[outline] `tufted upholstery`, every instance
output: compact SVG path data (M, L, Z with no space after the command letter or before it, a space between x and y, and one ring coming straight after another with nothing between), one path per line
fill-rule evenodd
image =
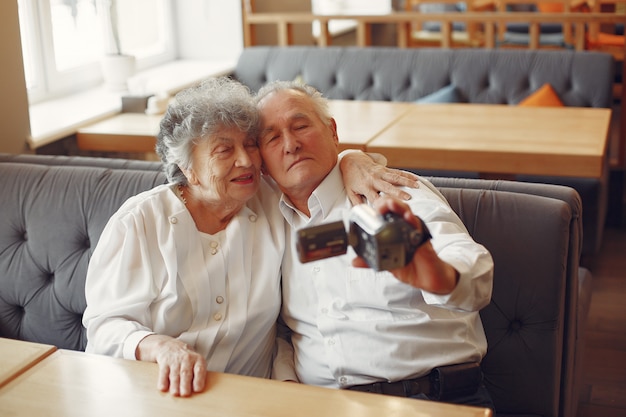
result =
M164 177L159 172L149 171L130 171L123 168L135 166L146 168L161 166L130 161L113 160L110 164L107 159L23 156L3 155L0 159L0 193L2 197L3 215L0 219L0 336L49 343L65 349L83 350L86 342L81 321L85 305L84 284L89 257L109 217L128 197L164 181ZM94 168L87 166L92 163L111 168Z
M430 178L448 199L475 239L486 246L493 254L495 265L493 301L481 313L489 344L488 352L483 364L486 382L493 395L499 416L567 416L576 391L573 382L573 355L577 354L578 320L584 320L584 314L580 313L577 291L581 228L579 195L570 188L541 184L445 178ZM0 336L53 344L62 348L82 350L85 346L85 334L81 324L81 316L85 308L84 281L89 257L109 216L130 196L164 182L159 163L96 158L0 155L0 197L3 203L3 215L0 221Z
M564 307L566 316L572 317L577 316L577 320L566 320L563 324L562 361L554 366L561 366L560 394L556 389L552 394L561 396L560 416L575 416L578 408L578 398L581 388L581 374L585 342L584 335L591 297L592 276L589 270L578 265L582 246L582 203L578 194L573 188L558 186L543 185L538 188L533 184L514 181L488 181L469 179L430 177L431 181L443 192L454 207L453 197L446 193L448 187L477 190L487 189L522 194L530 194L560 200L570 207L564 219L569 219L569 245L567 249L566 262L562 265L566 278L564 283L565 299ZM517 337L524 341L525 349L531 350L538 348L533 343L543 343L540 338L530 343L524 334L529 326L540 332L545 331L545 322L539 320L534 310L538 307L534 302L530 304L520 304L514 291L503 290L503 294L494 294L492 303L481 314L486 329L490 352L483 366L486 370L493 364L495 372L500 373L499 361L494 357L503 353L502 361L506 362L509 352L494 349L501 339ZM502 256L506 265L511 265L508 258L510 251L521 257L526 249L539 250L537 254L528 254L528 260L538 255L543 249L539 247L525 248L521 246L512 247L504 247L496 241L502 240L500 236L495 236L493 244L490 237L480 238L465 213L461 215L473 236L491 250L496 266L496 274L505 273L497 267ZM536 266L532 266L532 272L515 268L505 272L510 279L521 278L520 285L527 280L529 275L536 276ZM488 327L492 316L497 318L500 323L497 337ZM511 236L519 237L517 229L507 227L507 233ZM513 309L508 311L499 304L503 304ZM533 223L533 213L526 219ZM486 215L490 217L491 213L488 209ZM494 292L498 289L494 282ZM510 295L516 298L507 299ZM536 239L544 239L542 235ZM548 243L551 247L555 242ZM523 374L525 368L520 369Z
M606 80L603 76L613 74L613 62L610 55L586 52L556 51L421 48L407 49L377 47L367 48L345 47L248 47L241 55L233 75L256 92L267 81L295 79L298 75L332 99L399 101L413 101L451 84L455 85L467 103L515 104L546 83L550 83L566 106L597 107L610 107L612 97L610 77Z
M463 102L514 105L546 83L550 83L566 106L611 108L612 102L613 58L608 54L588 52L511 49L416 48L404 49L388 47L330 47L324 48L301 46L280 47L276 46L259 46L243 49L233 75L256 92L266 82L276 80L291 80L301 77L305 82L314 86L331 99L394 101L414 101L451 84L455 85ZM584 233L583 252L591 254L599 250L608 206L608 170L600 180L550 176L520 176L518 180L563 185L575 188L581 196L584 205L583 218ZM419 174L429 175L476 178L478 173L443 171L418 171Z

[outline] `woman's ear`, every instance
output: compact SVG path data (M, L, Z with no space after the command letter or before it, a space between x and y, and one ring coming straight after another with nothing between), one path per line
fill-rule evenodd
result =
M197 178L193 169L194 168L186 169L180 168L183 173L187 179L188 184L191 185L197 185L198 183Z

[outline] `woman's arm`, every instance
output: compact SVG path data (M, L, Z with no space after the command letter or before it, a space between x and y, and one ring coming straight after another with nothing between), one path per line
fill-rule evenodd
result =
M339 154L341 171L348 196L353 205L362 203L366 200L373 203L381 193L403 200L409 200L412 196L400 187L419 188L419 177L412 173L386 167L386 159L382 154L367 153L357 150L346 150Z
M159 364L158 389L176 396L184 397L204 389L206 378L206 359L182 341L168 335L155 333L151 307L160 294L161 285L154 282L155 278L165 268L145 259L147 254L162 250L155 241L144 234L144 222L158 228L158 222L141 217L137 221L133 215L119 216L115 214L107 224L91 259L88 270L85 290L87 302L83 322L87 330L89 352L153 362Z

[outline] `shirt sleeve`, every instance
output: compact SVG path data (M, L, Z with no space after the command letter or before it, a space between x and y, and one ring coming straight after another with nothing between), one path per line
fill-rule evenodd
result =
M88 345L87 351L100 354L136 360L135 353L138 343L148 335L154 333L151 329L150 305L157 296L157 289L153 279L153 266L143 258L151 249L141 224L134 216L127 213L123 216L113 216L105 228L89 264L85 286L87 306L83 318L83 323L87 330Z
M491 299L493 280L493 260L488 250L482 245L474 241L460 219L452 209L443 195L427 180L419 178L425 186L415 189L406 189L414 196L409 203L414 213L422 218L427 225L433 237L431 242L436 252L440 258L455 268L459 273L459 280L457 286L450 294L439 295L422 291L425 302L429 304L451 309L465 311L477 311L489 304Z

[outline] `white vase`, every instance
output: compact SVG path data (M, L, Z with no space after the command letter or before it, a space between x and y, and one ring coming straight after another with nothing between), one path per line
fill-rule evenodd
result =
M134 75L136 68L136 60L134 56L126 55L105 55L101 61L103 76L106 88L111 91L124 91L128 90L127 80Z

